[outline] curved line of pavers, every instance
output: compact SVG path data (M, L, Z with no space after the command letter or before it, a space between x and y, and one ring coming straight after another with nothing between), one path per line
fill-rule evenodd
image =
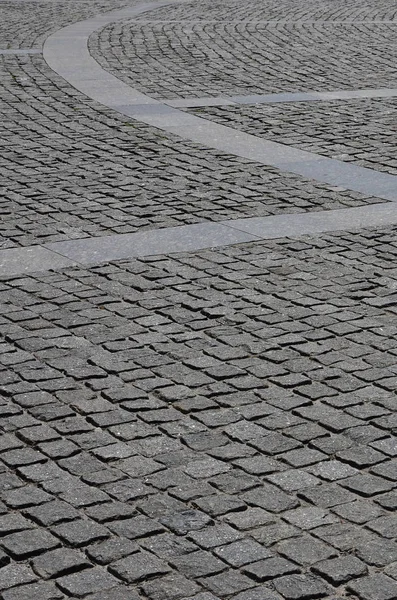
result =
M130 18L175 2L174 0L162 0L114 11L65 27L48 38L43 49L44 57L50 67L81 92L100 103L137 120L206 146L316 180L366 194L389 202L346 209L239 219L215 223L211 222L135 233L67 241L32 247L0 250L0 276L53 269L76 265L86 265L133 257L189 251L246 242L361 228L397 225L397 180L395 176L320 156L256 137L184 112L140 93L107 72L93 59L88 50L88 38L94 31L120 19Z

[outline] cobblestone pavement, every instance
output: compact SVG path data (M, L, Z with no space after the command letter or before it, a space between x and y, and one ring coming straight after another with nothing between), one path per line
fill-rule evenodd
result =
M198 115L249 133L332 158L352 162L361 166L386 172L397 175L395 143L397 136L396 110L397 100L393 99L366 99L324 102L309 102L222 107L201 108L194 111Z
M394 228L386 227L247 243L198 251L117 261L0 278L0 600L262 600L397 600L396 390L397 386L397 236ZM117 1L0 1L0 56L2 249L211 221L366 206L383 200L329 185L213 150L127 118L85 97L49 68L39 51L47 36L67 25L125 5ZM101 29L90 38L90 52L103 67L143 93L160 99L264 93L395 87L395 5L389 1L203 1L166 7ZM264 138L395 175L395 99L363 99L187 109L196 114Z

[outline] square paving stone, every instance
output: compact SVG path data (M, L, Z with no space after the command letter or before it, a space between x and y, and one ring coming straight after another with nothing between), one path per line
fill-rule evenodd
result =
M2 499L10 508L19 509L46 503L52 500L52 496L40 489L33 486L28 485L26 486L5 492L1 494Z
M55 537L45 530L34 530L23 531L12 534L5 537L0 541L1 544L11 556L17 560L22 560L42 553L57 547L61 544Z
M244 502L243 502L233 495L223 494L213 494L213 495L195 500L194 503L197 507L212 517L216 517L226 513L243 510L246 506Z
M397 582L385 575L379 573L374 575L362 578L348 585L348 590L356 594L362 600L395 600L397 597Z
M32 566L35 572L41 577L45 579L57 577L87 568L91 567L91 564L81 552L67 548L60 548L46 553L36 558L32 562Z
M244 575L234 571L229 571L200 580L200 582L218 597L223 598L230 595L235 594L254 586L254 582Z
M116 586L119 582L116 578L100 567L85 570L80 572L65 576L57 580L57 583L61 590L74 598L82 598L88 595L88 594L108 590Z
M16 532L35 528L35 525L33 524L27 519L18 513L8 513L0 517L0 537L9 534Z
M223 518L226 522L240 530L247 530L256 528L267 523L274 522L274 515L258 507L253 507L243 511L239 511Z
M237 540L243 538L242 534L226 524L217 524L195 532L190 533L189 538L198 545L205 549L211 549Z
M30 508L23 512L42 526L47 526L55 525L62 522L74 520L79 517L79 513L67 503L59 500L55 500L44 505Z
M342 518L358 524L363 524L384 514L384 511L370 500L359 500L341 505L333 508L333 511Z
M341 487L337 484L322 484L318 486L310 489L303 490L300 494L306 501L323 508L329 508L355 500L356 496L349 491Z
M139 547L136 543L122 537L115 537L93 545L87 549L87 554L90 559L102 565L118 560L139 551Z
M141 581L149 577L161 575L168 573L171 569L165 562L160 560L152 554L144 550L115 562L108 569L123 580L131 583Z
M310 530L320 526L338 522L338 518L323 509L316 507L307 506L299 508L287 512L283 514L283 518L293 525L305 530Z
M54 583L46 582L41 582L15 587L10 590L3 592L2 599L5 600L61 600L65 598L64 594L56 587Z
M259 560L272 557L272 553L263 545L250 538L246 538L224 546L219 547L214 550L214 553L233 567L240 567L244 565L259 561Z
M383 538L374 535L372 536L368 536L368 539L363 539L356 544L356 555L368 564L380 567L385 566L397 561L397 544L395 541Z
M120 461L116 463L116 466L122 471L126 473L131 477L138 477L147 476L160 470L164 468L164 466L150 458L147 458L139 456L135 456Z
M12 563L8 565L0 568L0 590L4 590L16 586L29 583L35 581L37 577L30 567L26 565L18 563Z
M51 528L51 531L63 541L74 547L80 547L94 542L109 537L110 533L105 527L97 523L87 520L81 519L59 525Z
M227 565L222 561L214 557L211 553L203 551L196 552L193 552L181 557L174 558L169 561L176 570L191 579L199 577L203 577L221 572L227 568Z
M285 467L283 464L274 459L262 456L254 456L256 457L243 458L239 459L234 462L237 466L248 473L255 475L265 475L279 471L284 469Z
M140 540L140 545L145 549L149 550L161 558L168 560L173 557L182 556L191 552L198 550L198 546L184 538L171 533L165 533L156 536L152 536Z
M319 575L335 586L343 584L352 579L366 574L368 570L367 566L355 556L349 555L344 556L324 561L312 567L313 572Z
M391 482L367 473L360 473L360 474L347 478L340 482L340 485L365 497L369 497L378 494L392 490L395 486Z
M311 565L316 562L330 558L336 555L334 548L325 544L309 535L303 535L303 536L295 538L291 540L280 542L277 547L278 552L289 559L301 565Z
M283 511L292 509L299 506L299 501L295 498L285 493L275 486L270 484L264 484L263 486L249 492L245 493L242 499L249 504L253 504L254 506L258 506L268 511L278 513Z
M122 535L130 539L134 539L163 532L165 528L155 520L149 518L141 515L108 524L109 529L114 533L118 535Z
M157 578L143 583L142 586L145 596L151 600L178 600L188 594L193 595L200 591L201 588L194 582L177 573L172 572L164 577Z
M332 589L317 577L303 574L296 574L292 575L288 575L275 580L274 584L276 589L285 600L306 600L318 598L331 595Z
M369 467L385 460L386 460L386 456L382 453L368 446L358 445L352 448L339 452L336 455L339 459L358 468L364 468Z
M282 488L286 492L295 492L318 485L322 482L319 478L301 469L288 469L288 470L273 474L268 476L267 479L271 482Z
M292 450L283 454L282 457L286 462L296 468L303 467L315 464L326 459L327 455L319 451L306 448Z
M351 476L356 475L358 471L353 467L340 461L334 460L329 460L324 462L321 462L309 468L310 472L317 476L329 481L336 481Z
M391 515L378 518L367 524L368 528L374 531L383 537L397 539L397 515Z
M300 568L295 564L283 558L275 556L266 560L262 560L258 562L244 567L243 572L256 581L262 582L276 578L287 574L300 573Z

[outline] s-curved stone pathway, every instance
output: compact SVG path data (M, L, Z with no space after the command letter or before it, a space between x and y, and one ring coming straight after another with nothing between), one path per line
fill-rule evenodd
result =
M176 107L206 106L235 104L320 101L359 98L395 97L396 88L382 89L344 90L333 92L301 92L221 98L166 100L162 102L138 91L103 69L89 53L87 40L96 30L116 21L134 17L176 3L166 0L160 2L140 4L111 12L67 26L48 37L44 45L44 57L50 67L81 92L100 103L138 121L209 147L325 183L370 195L388 202L350 209L238 219L168 228L152 231L84 239L0 251L0 274L15 274L78 264L89 264L131 257L193 250L250 241L320 233L341 230L392 225L397 223L397 180L395 176L326 157L256 137L184 112ZM8 50L9 53L38 52L35 50Z
M175 3L166 1L150 4L145 3L137 6L116 11L66 27L49 37L44 44L44 56L50 67L81 92L93 99L127 116L165 131L218 150L329 184L343 187L390 201L397 201L397 180L395 176L335 160L256 137L184 112L163 103L137 91L103 69L91 56L88 49L88 39L97 29L115 21L134 17L151 10Z

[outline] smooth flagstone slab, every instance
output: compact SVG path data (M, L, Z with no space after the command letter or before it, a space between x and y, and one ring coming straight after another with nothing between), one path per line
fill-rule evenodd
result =
M47 245L46 247L80 263L106 262L119 259L170 253L195 251L206 248L252 241L258 239L255 235L245 233L218 223L207 223L188 225L136 233L60 242Z
M103 69L88 52L88 40L91 33L104 26L120 19L136 16L176 2L172 0L163 0L155 3L146 3L118 10L67 26L49 37L44 44L43 55L49 66L76 88L92 99L139 121L198 143L269 166L271 166L329 184L346 187L348 189L387 200L397 201L397 177L348 163L331 159L253 136L190 114L155 100L135 90Z
M353 230L368 227L385 227L397 225L397 205L393 203L384 203L364 207L295 214L290 214L232 220L215 223L208 222L136 233L81 239L49 244L45 247L37 246L26 248L0 250L0 277L38 271L52 270L78 264L85 265L137 257L193 251L256 241L289 237L299 237L337 231Z
M27 272L43 271L62 268L75 264L68 258L41 246L33 246L31 247L5 249L0 251L0 276L10 276Z
M397 206L393 203L384 203L348 209L281 215L277 215L269 217L256 217L222 222L223 224L255 235L263 239L273 239L285 237L292 237L338 231L351 230L369 227L385 227L397 224Z
M162 101L168 105L177 108L188 108L218 106L224 106L248 104L283 103L293 102L324 101L375 98L392 98L397 96L397 88L385 88L381 89L344 90L328 92L291 92L268 94L257 94L244 96L216 97L190 98L181 98L169 100L166 99Z

